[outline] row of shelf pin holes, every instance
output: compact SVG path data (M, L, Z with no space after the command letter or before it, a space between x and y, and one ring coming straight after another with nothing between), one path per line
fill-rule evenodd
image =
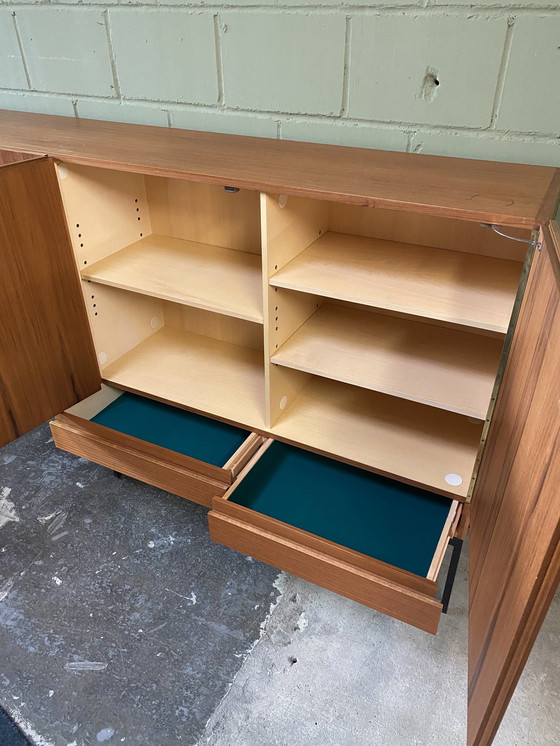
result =
M82 239L83 238L82 233L78 233L77 235L78 239ZM84 248L84 243L80 241L80 248ZM76 225L76 229L80 229L80 225L78 222ZM97 303L93 303L92 305L94 309L95 308L97 307ZM95 299L95 295L91 295L91 299L93 300ZM96 310L93 315L98 316L98 312ZM84 260L84 265L88 264L87 260ZM88 280L88 283L92 282Z
M77 234L78 239L82 239L82 232ZM84 248L84 243L80 241L80 248ZM136 206L136 212L140 212L140 207ZM76 223L76 228L80 229L80 223ZM94 309L98 306L95 302L92 305ZM137 220L141 222L141 217L137 215ZM91 300L95 300L95 295L91 295ZM134 201L137 204L139 200L136 197ZM93 315L98 316L98 312L96 310ZM143 238L143 234L141 231L139 236ZM87 260L84 260L84 265L88 264ZM88 283L92 282L88 280Z
M138 206L136 206L136 212L139 213L140 211L140 207ZM139 201L136 197L134 201L137 205ZM144 233L140 232L139 235L140 238L142 238ZM141 218L138 214L137 219L137 221L141 221Z
M279 199L279 204L281 208L285 207L287 203L287 198L285 195L281 195ZM321 236L323 230L319 229L318 231L318 235ZM278 271L278 265L275 265L273 270ZM274 321L278 322L278 316L276 316ZM274 330L278 331L279 327L277 325ZM274 292L278 292L278 288L274 288ZM275 349L278 349L279 345L275 344ZM275 309L276 313L278 310L278 306L276 306ZM316 304L316 308L319 308L320 304ZM281 199L284 198L284 200Z

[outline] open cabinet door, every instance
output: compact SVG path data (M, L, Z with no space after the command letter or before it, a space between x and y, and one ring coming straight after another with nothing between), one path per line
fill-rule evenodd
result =
M556 223L544 228L542 249L535 254L491 428L472 505L469 605L469 673L468 746L486 746L492 742L557 587L560 576L560 236Z
M53 160L46 157L0 166L0 447L100 388L100 376L66 224Z
M36 159L38 156L30 154L17 151L12 151L0 150L0 166L2 166L31 159Z

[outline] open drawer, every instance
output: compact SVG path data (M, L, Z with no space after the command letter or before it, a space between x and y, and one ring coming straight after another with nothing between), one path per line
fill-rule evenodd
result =
M180 496L210 507L213 496L224 494L244 467L264 441L263 437L236 427L162 403L103 385L101 390L59 415L50 423L54 441L57 447Z
M432 633L436 631L443 606L436 598L436 580L451 533L459 514L457 501L398 483L342 463L269 439L249 462L234 485L222 496L214 498L209 520L211 538L218 542Z

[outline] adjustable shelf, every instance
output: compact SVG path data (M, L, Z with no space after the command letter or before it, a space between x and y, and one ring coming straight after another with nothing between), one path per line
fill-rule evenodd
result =
M436 492L461 499L466 497L480 442L483 423L474 423L460 415L321 378L312 378L273 427L273 433L280 437L341 458L386 475L398 475L402 481L422 485Z
M149 235L81 270L81 278L103 284L263 324L261 264L259 255L160 235Z
M429 405L479 419L485 418L492 392L503 344L500 339L433 325L332 304L324 304L271 357L273 363Z
M136 392L140 392L230 421L242 423L249 427L262 428L264 424L264 384L262 352L201 335L163 327L109 365L102 369L102 376L107 382Z
M327 232L290 261L270 278L270 285L353 302L360 304L433 319L502 334L506 334L518 286L522 265L515 261L391 241Z

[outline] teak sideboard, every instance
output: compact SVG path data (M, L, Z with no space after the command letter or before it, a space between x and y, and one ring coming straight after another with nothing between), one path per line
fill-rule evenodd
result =
M560 192L559 172L552 168L435 157L0 111L0 446L49 418L56 446L209 507L210 532L213 539L433 633L443 612L436 581L448 543L462 539L470 523L469 744L490 744L558 583L560 516L560 232L552 220Z

